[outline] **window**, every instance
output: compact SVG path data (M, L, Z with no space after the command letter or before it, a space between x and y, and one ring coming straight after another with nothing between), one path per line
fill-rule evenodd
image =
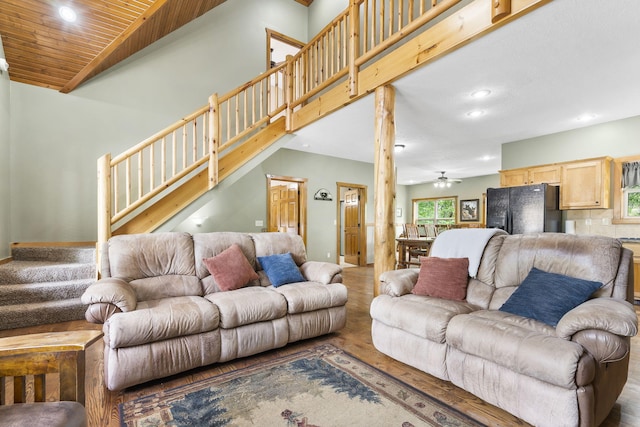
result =
M640 218L640 186L635 186L637 187L625 188L623 192L623 200L624 204L623 217L626 218Z
M457 201L455 197L450 198L441 198L419 199L413 200L413 219L415 224L429 224L440 225L455 224L456 212L456 207Z

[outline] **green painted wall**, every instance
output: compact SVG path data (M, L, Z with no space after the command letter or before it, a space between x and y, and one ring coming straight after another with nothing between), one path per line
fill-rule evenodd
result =
M88 241L96 239L96 159L107 152L116 155L207 103L208 96L215 92L223 94L264 72L266 53L266 26L305 42L307 35L308 8L292 0L233 0L225 3L86 83L67 96L48 89L11 82L10 114L12 131L10 137L11 156L10 225L9 241ZM6 133L0 130L0 150L6 150ZM0 104L7 105L4 78ZM6 246L2 232L0 225L0 246ZM0 214L0 222L6 218L4 204Z
M230 185L222 185L201 198L197 203L201 206L190 217L171 228L178 231L197 232L224 231L259 232L264 227L254 225L256 220L262 220L265 228L267 203L266 192L266 174L299 178L307 178L308 184L307 225L308 225L307 248L309 259L318 261L327 260L327 253L331 254L329 260L335 261L337 243L336 238L337 205L339 199L336 186L338 181L367 186L368 199L365 209L368 238L367 257L369 262L373 262L373 202L374 198L373 177L373 164L358 162L282 148ZM321 188L328 189L334 198L331 202L314 200L312 195ZM195 224L194 218L205 219L200 228Z
M10 184L11 180L10 161L10 84L8 72L0 71L0 259L7 258L10 254L9 248L10 238ZM2 43L2 39L0 36L0 58L4 58L4 52Z
M508 169L559 162L605 156L618 157L640 154L640 116L629 118L586 127L514 142L503 144L502 149L502 169Z

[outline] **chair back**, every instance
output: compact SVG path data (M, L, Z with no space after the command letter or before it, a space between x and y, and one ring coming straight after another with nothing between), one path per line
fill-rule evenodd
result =
M414 238L418 238L420 237L418 229L418 226L415 224L405 224L405 236L412 239Z

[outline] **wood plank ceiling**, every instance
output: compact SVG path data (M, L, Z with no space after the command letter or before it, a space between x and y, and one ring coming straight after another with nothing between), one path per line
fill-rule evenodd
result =
M9 72L10 80L53 89L66 93L70 92L81 84L194 19L227 0L76 0L65 2L77 13L77 21L69 23L61 19L58 8L65 3L49 0L0 0L0 32L6 59L10 66ZM295 0L308 6L312 1Z

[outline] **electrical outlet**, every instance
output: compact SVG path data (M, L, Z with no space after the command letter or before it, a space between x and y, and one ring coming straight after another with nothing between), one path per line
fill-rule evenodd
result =
M330 258L331 257L331 253L329 252L327 252L327 258Z
M587 218L585 221L585 225L590 226L592 225L592 222L590 218Z
M610 219L608 218L602 218L602 225L611 225Z

